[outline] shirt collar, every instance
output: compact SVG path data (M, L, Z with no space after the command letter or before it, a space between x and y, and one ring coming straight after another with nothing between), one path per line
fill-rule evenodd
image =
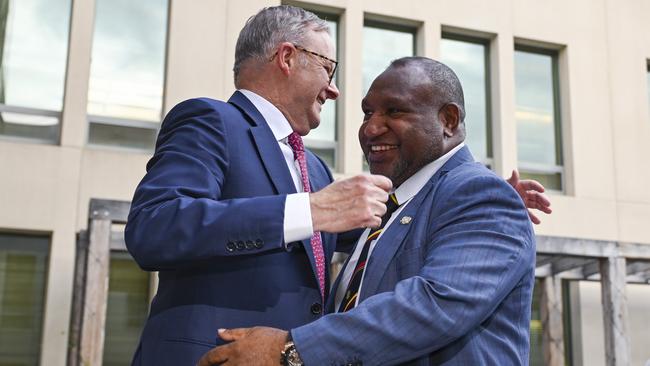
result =
M401 205L415 196L442 166L460 149L466 145L463 142L455 147L444 155L423 167L417 172L401 184L394 192L397 199L400 204Z
M265 119L277 141L281 141L287 138L293 131L291 126L286 118L276 106L263 97L249 90L243 89L238 90L253 104L263 117Z

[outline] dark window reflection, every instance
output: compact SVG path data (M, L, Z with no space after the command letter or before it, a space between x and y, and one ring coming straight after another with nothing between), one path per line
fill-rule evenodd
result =
M49 237L36 237L11 234L0 234L0 365L38 365L40 354L43 316L49 247Z
M148 313L149 305L150 281L150 274L140 269L127 252L111 252L109 275L109 282L103 363L105 366L112 365L128 365L137 347L140 335Z

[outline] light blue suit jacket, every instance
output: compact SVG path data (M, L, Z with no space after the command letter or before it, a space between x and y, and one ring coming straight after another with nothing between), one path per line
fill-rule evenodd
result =
M359 306L346 313L330 314L312 323L292 330L292 335L298 350L306 365L527 365L529 355L529 326L534 275L535 249L534 235L524 204L512 187L479 163L475 163L466 147L458 151L429 181L386 230L376 246L367 265ZM399 222L404 215L414 218L407 225ZM333 295L327 309L333 311Z

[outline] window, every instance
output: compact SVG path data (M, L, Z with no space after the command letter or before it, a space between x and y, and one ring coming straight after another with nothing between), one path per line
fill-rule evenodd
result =
M443 33L443 37L441 41L441 61L452 69L456 74L461 82L464 91L466 115L465 121L467 136L465 141L475 158L490 167L492 156L489 79L489 41L477 38L461 36Z
M415 34L416 30L410 27L386 24L365 19L363 33L363 61L362 65L363 69L363 95L365 96L375 78L381 74L390 64L394 60L402 57L415 56ZM363 170L368 172L369 168L366 159L363 157ZM360 115L359 122L362 120Z
M89 123L89 143L97 145L108 145L142 149L153 149L161 118L168 4L168 0L97 0L87 108Z
M0 233L0 365L35 365L39 362L48 259L49 245L49 237L44 237Z
M149 273L141 270L127 252L117 251L112 251L109 270L109 285L107 307L103 365L125 365L130 363L138 344L140 335L147 317L149 307L150 277Z
M562 150L560 129L561 125L559 95L557 52L541 50L525 47L516 47L515 54L515 81L516 103L515 117L517 125L518 162L522 178L536 179L549 189L556 190L562 190L563 186Z
M4 135L53 142L58 142L66 69L71 0L8 0L0 2L0 135Z
M386 69L393 60L403 57L415 55L415 29L403 26L389 25L367 20L364 22L363 37L363 94L365 95L369 89L374 79Z
M321 119L319 127L310 131L309 135L306 136L304 140L306 146L326 162L330 169L336 170L337 150L337 101L328 100L324 105L320 115ZM331 15L318 13L319 17L327 21L330 28L330 34L337 51L337 62L338 60L338 17ZM337 84L336 74L331 82Z
M529 359L531 366L544 366L543 345L543 333L541 311L541 292L542 284L541 280L536 278L535 281L532 299L532 306L530 328L530 352Z

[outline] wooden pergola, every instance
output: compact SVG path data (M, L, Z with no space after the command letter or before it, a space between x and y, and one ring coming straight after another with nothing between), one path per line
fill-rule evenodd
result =
M541 281L541 311L543 335L543 348L545 365L565 365L562 297L561 280L577 280L600 281L602 294L606 365L611 366L629 365L631 360L626 291L626 283L650 283L650 245L607 241L537 236L537 262L535 275ZM78 242L70 346L68 354L68 365L101 365L102 361L108 292L110 250L126 251L122 230L115 230L112 226L125 224L131 202L97 199L92 199L90 203L88 230L80 232ZM341 263L332 263L335 267Z

